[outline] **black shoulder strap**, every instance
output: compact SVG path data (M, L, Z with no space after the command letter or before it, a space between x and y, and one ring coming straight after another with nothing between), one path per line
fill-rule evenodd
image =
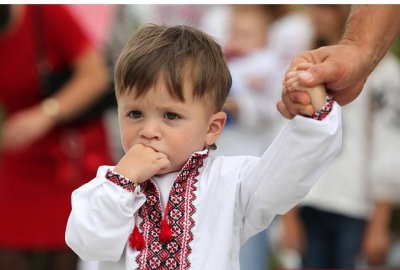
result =
M46 57L46 50L43 28L44 27L42 6L38 5L32 5L32 19L33 37L35 46L36 56L36 64L39 77L42 82L47 75L50 74L51 70L49 63Z

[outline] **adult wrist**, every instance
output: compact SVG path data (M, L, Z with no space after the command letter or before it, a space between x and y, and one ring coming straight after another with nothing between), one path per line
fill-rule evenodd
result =
M345 32L339 44L354 45L358 50L360 52L359 57L363 57L365 64L369 66L371 72L386 53L398 33L398 23L400 20L398 15L400 10L400 8L394 5L352 5L348 18Z
M360 40L347 36L345 36L339 41L338 46L342 46L343 51L347 56L352 57L355 74L352 74L353 78L359 76L359 80L365 79L369 76L379 62L381 58L380 54L377 48L367 42L363 42Z

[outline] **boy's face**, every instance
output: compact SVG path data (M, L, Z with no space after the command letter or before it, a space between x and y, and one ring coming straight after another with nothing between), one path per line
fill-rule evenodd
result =
M145 94L135 99L134 94L135 88L130 92L128 91L118 97L118 113L122 143L125 153L135 144L141 144L151 147L156 151L164 153L168 158L172 166L160 172L162 174L178 170L184 165L193 152L202 150L206 144L210 145L214 143L222 131L226 118L226 114L222 112L213 114L208 107L204 103L197 99L193 100L191 86L185 82L184 85L184 91L185 103L171 96L162 80L158 80L160 81Z

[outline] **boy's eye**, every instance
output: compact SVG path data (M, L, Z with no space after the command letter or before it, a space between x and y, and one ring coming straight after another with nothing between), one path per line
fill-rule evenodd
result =
M176 113L168 112L164 114L164 118L170 120L174 120L180 118Z
M143 113L139 111L135 111L137 110L129 112L128 116L131 118L132 118L136 119L142 117L143 115Z

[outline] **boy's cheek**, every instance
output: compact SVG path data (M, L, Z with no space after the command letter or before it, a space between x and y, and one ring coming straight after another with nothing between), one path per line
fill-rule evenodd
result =
M134 144L128 140L124 140L126 141L122 141L122 146L125 154L129 152L131 149L131 152L132 152L131 148L132 149L135 144Z

